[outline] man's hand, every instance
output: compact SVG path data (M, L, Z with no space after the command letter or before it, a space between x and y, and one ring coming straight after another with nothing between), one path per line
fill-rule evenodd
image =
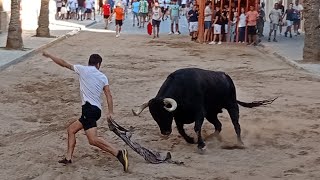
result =
M45 51L43 51L43 56L44 56L51 59L57 64L61 66L69 69L74 71L73 66L74 65L72 65L60 58L54 56Z
M107 121L110 122L108 121L113 120L114 114L112 113L108 113L107 116Z

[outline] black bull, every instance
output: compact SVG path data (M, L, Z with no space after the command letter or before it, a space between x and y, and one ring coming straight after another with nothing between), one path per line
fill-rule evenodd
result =
M218 72L194 68L188 68L186 69L181 69L171 73L161 87L156 97L141 105L139 110L133 111L134 115L139 115L147 106L153 118L157 123L162 135L169 135L172 131L172 122L174 118L178 131L188 143L195 143L194 139L187 135L183 127L186 124L195 123L194 129L198 137L198 148L201 149L205 148L205 143L201 136L201 128L205 118L215 126L215 134L220 134L222 125L218 118L218 113L221 113L223 108L227 110L234 126L237 137L238 143L243 144L241 137L241 130L239 122L239 105L249 108L256 107L272 103L276 99L260 101L257 101L249 103L238 101L236 97L236 90L233 82L229 75L223 72Z

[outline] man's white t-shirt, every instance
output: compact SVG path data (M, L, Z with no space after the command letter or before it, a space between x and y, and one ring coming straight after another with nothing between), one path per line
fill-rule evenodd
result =
M104 86L109 85L108 79L105 74L104 74L98 70L95 66L74 65L74 70L79 76L80 88L80 92L82 103L83 106L86 102L88 102L92 105L96 106L101 109L102 100L101 96L103 91Z
M187 4L187 0L181 0L181 4L187 5L185 4Z
M300 11L304 10L303 6L300 4L296 5L293 5L293 9Z
M210 7L208 6L205 7L205 12L204 13L205 15L209 15L210 16L205 16L204 19L204 21L210 21L211 23L212 19L212 12Z

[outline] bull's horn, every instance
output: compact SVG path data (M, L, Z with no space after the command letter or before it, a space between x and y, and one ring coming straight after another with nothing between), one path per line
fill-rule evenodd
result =
M165 105L164 107L167 111L172 112L177 108L177 103L174 99L170 98L165 98L163 101ZM167 105L170 104L171 106L171 108L167 108L166 105Z
M140 115L141 112L147 107L148 107L148 103L143 103L139 108L137 111L135 111L132 109L133 114L136 116Z

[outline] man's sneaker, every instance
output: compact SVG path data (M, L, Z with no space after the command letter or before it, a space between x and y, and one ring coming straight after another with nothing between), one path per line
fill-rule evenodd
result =
M292 34L290 34L290 38L292 38Z
M167 33L170 35L174 33L172 32Z
M118 34L116 34L116 38L117 38L121 35Z
M180 33L176 32L173 34L180 35L178 34Z
M124 150L120 150L117 156L117 158L123 166L125 172L129 171L128 170L129 163L128 160L128 153L126 149L122 149Z
M219 40L218 45L221 45L223 43L220 41Z
M209 45L213 45L217 43L215 41L211 41L209 44Z
M287 32L284 33L285 37L287 37Z

